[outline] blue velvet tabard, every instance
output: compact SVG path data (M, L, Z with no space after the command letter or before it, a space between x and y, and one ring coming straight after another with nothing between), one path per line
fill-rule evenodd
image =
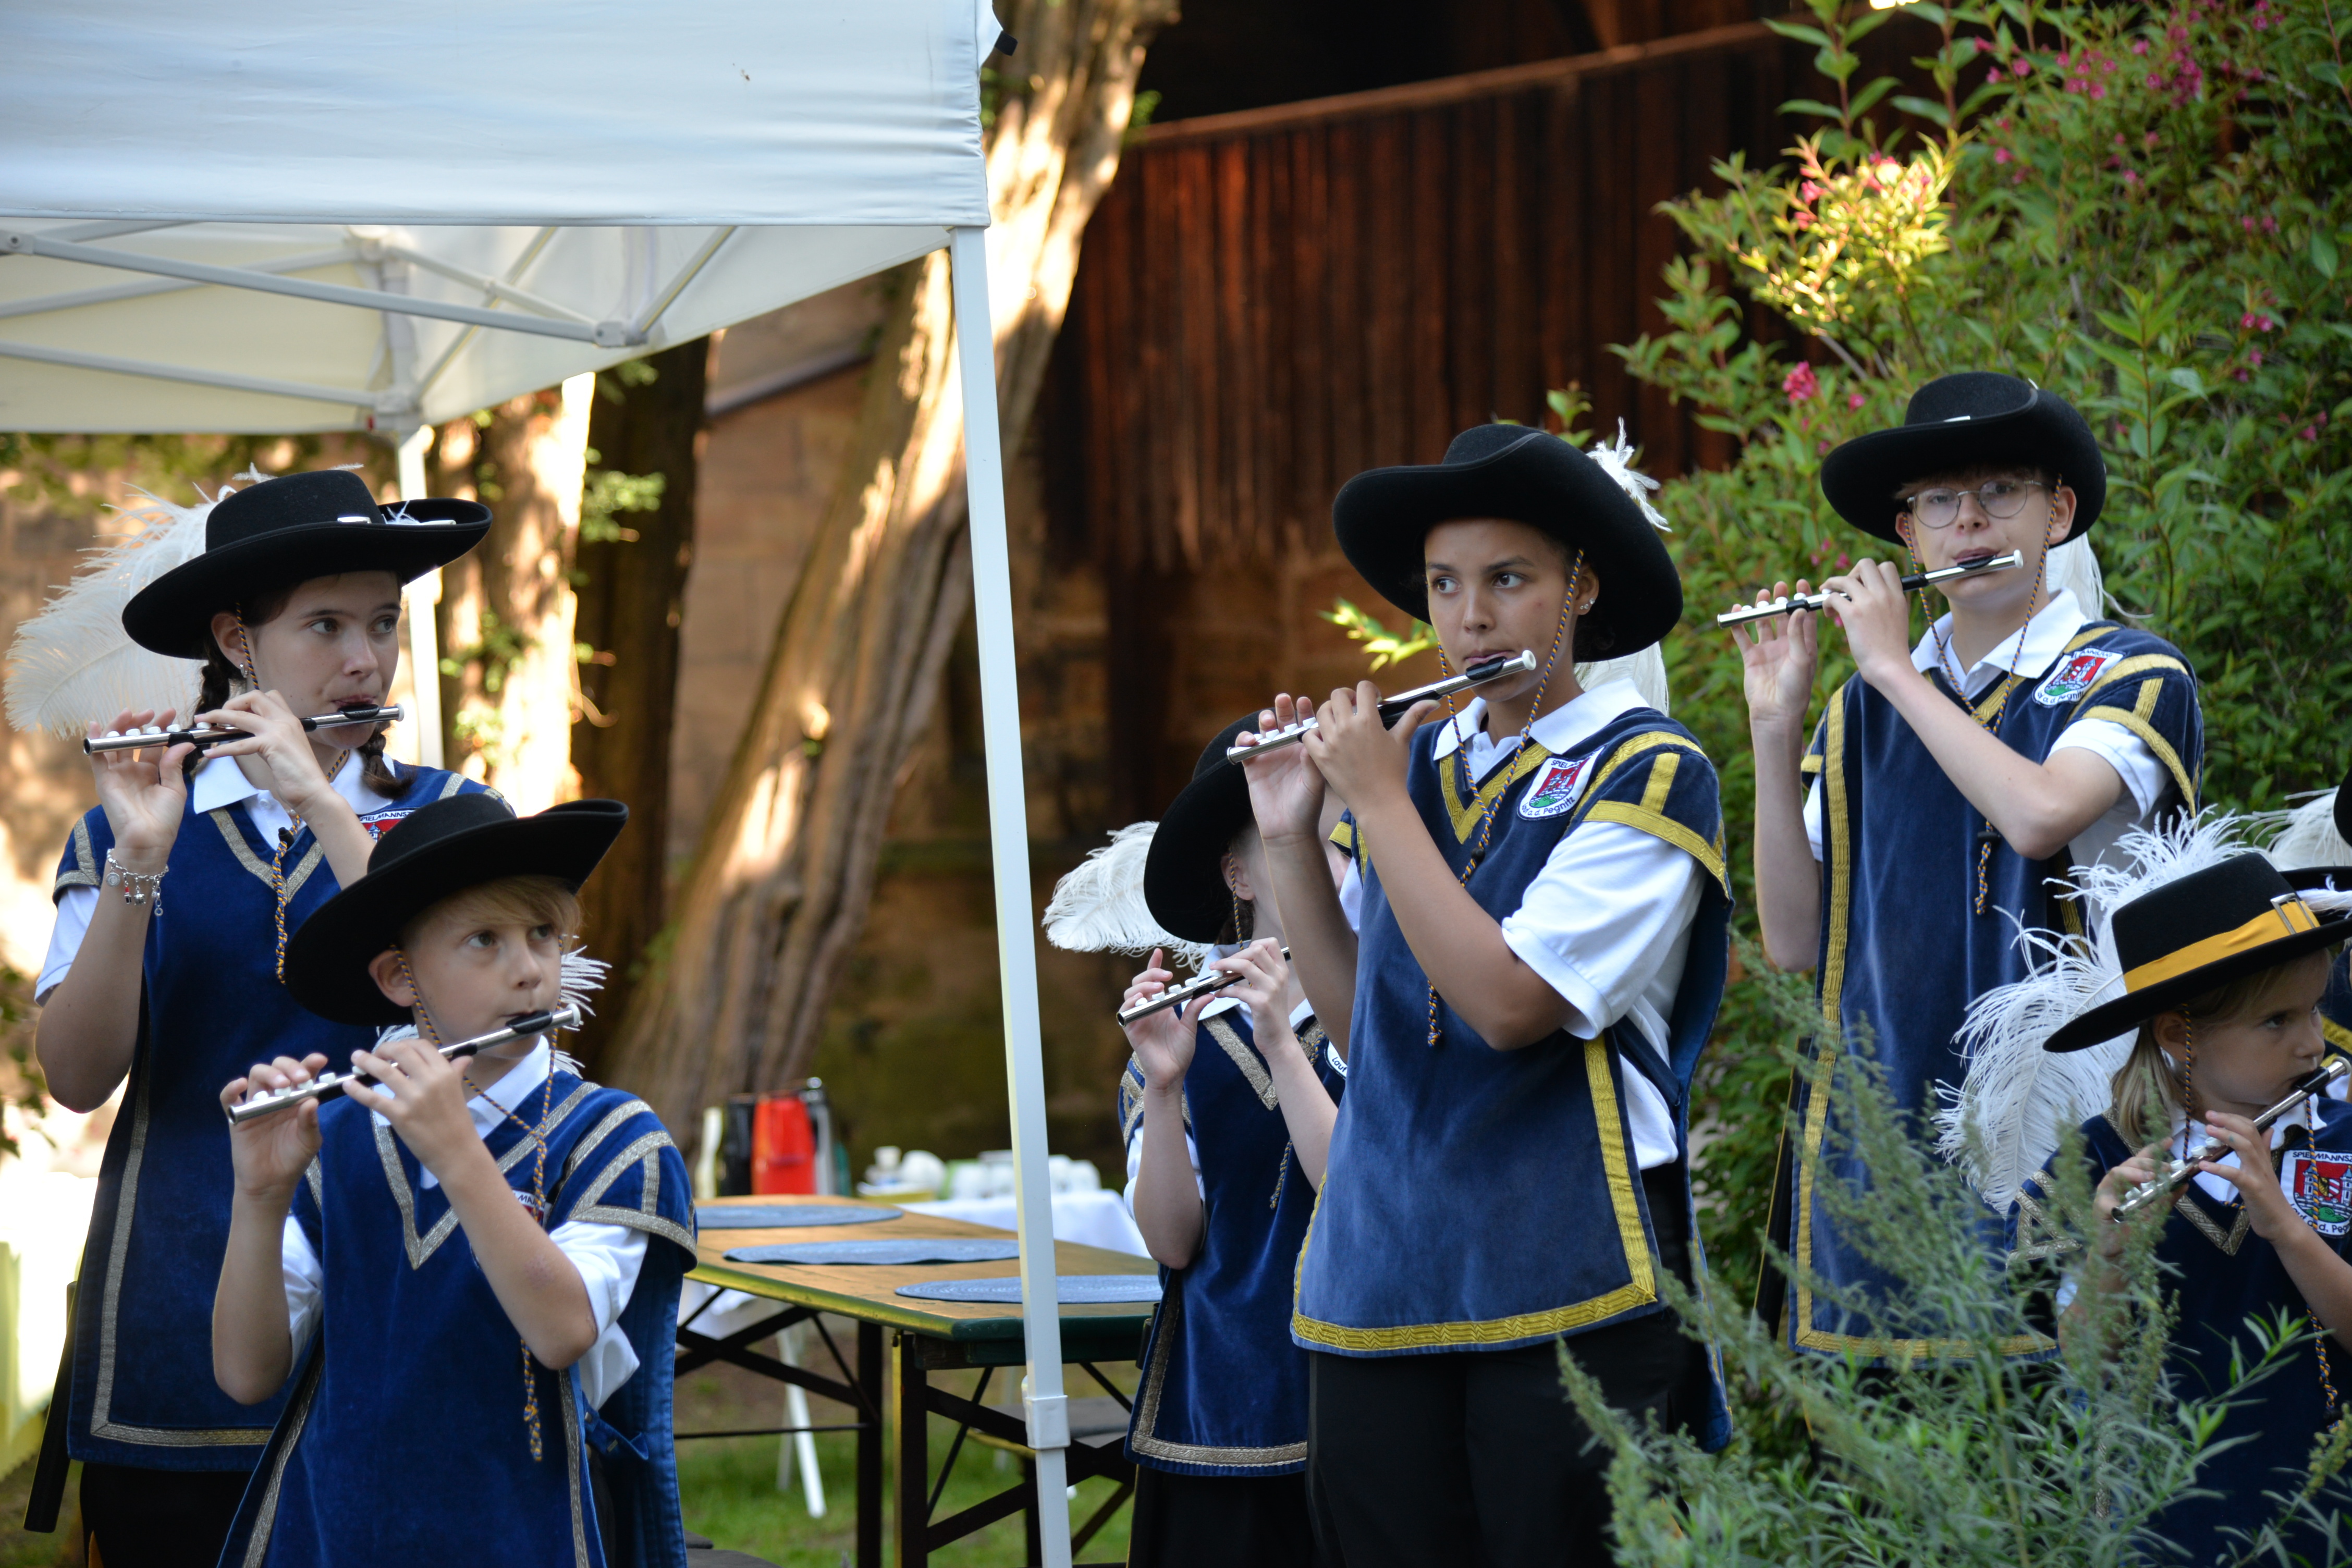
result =
M325 1283L317 1330L220 1560L224 1568L408 1568L475 1562L522 1568L605 1568L584 1446L594 1442L606 1457L625 1563L685 1568L670 1422L677 1300L695 1245L690 1181L671 1139L642 1101L558 1069L515 1112L535 1128L552 1108L546 1163L550 1228L572 1220L629 1226L649 1237L637 1283L619 1321L639 1360L639 1371L596 1412L586 1405L576 1367L556 1373L533 1361L543 1457L533 1460L524 1417L524 1358L518 1331L499 1303L440 1185L423 1187L419 1162L386 1124L349 1100L324 1108L321 1147L292 1208L320 1260ZM530 1190L535 1143L509 1119L484 1141L514 1188Z
M1380 874L1381 845L1365 834L1356 841L1363 888L1349 1088L1301 1265L1292 1332L1307 1349L1364 1357L1517 1347L1660 1311L1655 1237L1623 1113L1625 1072L1642 1072L1672 1107L1687 1171L1687 1088L1721 995L1727 967L1728 910L1716 771L1686 731L1650 709L1633 709L1552 759L1530 740L1489 774L1475 798L1461 799L1454 758L1435 759L1436 724L1416 735L1407 782L1429 834L1457 874L1469 858L1486 801L1500 795L1486 854L1466 886L1480 906L1498 920L1511 914L1563 837L1593 823L1627 825L1689 852L1706 869L1706 887L1665 1040L1648 1040L1626 1019L1589 1042L1561 1033L1518 1050L1493 1050L1442 1000L1439 1043L1427 1045L1427 977L1400 930ZM1703 1438L1713 1447L1729 1439L1719 1384ZM1688 1226L1696 1283L1706 1287L1695 1222Z
M2018 925L2080 931L2078 906L2052 897L2046 884L2072 864L2064 849L2051 860L2029 860L1997 843L1989 860L1985 912L1974 913L1982 815L1962 795L1893 704L1856 676L1827 705L1803 766L1820 777L1822 797L1822 924L1816 987L1824 1029L1809 1046L1817 1062L1866 1029L1896 1108L1924 1118L1938 1107L1937 1088L1958 1089L1966 1067L1954 1040L1973 998L2026 975L2028 956L2016 946ZM2038 679L2021 680L2010 695L1995 732L2015 752L2041 763L2070 724L2091 717L2117 723L2137 735L2169 772L2181 801L2195 809L2203 739L2195 681L2177 649L2147 633L2094 621ZM1791 1100L1800 1145L1783 1157L1776 1237L1801 1266L1775 1302L1784 1335L1800 1351L1879 1360L1932 1360L1954 1349L1895 1307L1886 1323L1853 1321L1804 1282L1803 1268L1876 1302L1900 1303L1902 1288L1845 1244L1815 1184L1802 1185L1811 1202L1790 1201L1815 1158L1818 1182L1867 1183L1826 1090L1812 1091L1801 1075ZM2023 1335L2004 1347L2010 1354L2039 1354L2050 1348L2040 1335ZM2001 1216L1986 1211L1987 1247L1998 1247ZM1984 722L1998 704L1997 685L1972 710Z
M2178 1295L2179 1315L2167 1361L2174 1395L2185 1399L2215 1399L2233 1386L2232 1354L2251 1369L2263 1354L2247 1319L2273 1327L2281 1317L2307 1319L2311 1311L2271 1243L2253 1233L2242 1200L2222 1203L2192 1181L2167 1219L2157 1250L2166 1289ZM2317 1346L2305 1342L2277 1369L2235 1396L2193 1484L2220 1495L2189 1498L2158 1514L2151 1526L2179 1550L2151 1551L2155 1563L2204 1565L2232 1559L2247 1542L2225 1539L2223 1530L2255 1531L2280 1511L2264 1494L2295 1491L2314 1445L2332 1424ZM2289 1130L2282 1153L2303 1147L2343 1154L2352 1163L2352 1106L2325 1099L2314 1101L2315 1128ZM2082 1124L2092 1184L2133 1152L2103 1115ZM2012 1244L2031 1244L2045 1202L2043 1183L2029 1183L2011 1215ZM2300 1562L2329 1560L2315 1531L2286 1531L2286 1547ZM2339 1394L2352 1387L2352 1351L2329 1341L2326 1368ZM2339 1474L2315 1501L2319 1509L2352 1514L2352 1479ZM2347 1236L2323 1237L2339 1258L2347 1255Z
M1230 1007L1201 1020L1183 1088L1186 1129L1194 1141L1207 1211L1199 1252L1186 1268L1160 1270L1163 1297L1147 1336L1128 1440L1129 1457L1154 1468L1203 1476L1275 1476L1304 1471L1307 1432L1307 1357L1291 1341L1288 1325L1292 1284L1316 1194L1291 1147L1275 1082L1242 1008ZM1338 1100L1346 1081L1320 1027L1309 1020L1297 1034L1328 1091ZM1122 1140L1133 1137L1143 1117L1144 1079L1132 1058L1119 1087Z
M68 1450L74 1458L149 1468L235 1470L253 1466L278 1406L238 1406L216 1387L211 1365L210 1311L227 1232L232 1180L226 1123L217 1100L221 1088L259 1060L322 1051L335 1067L375 1040L374 1029L329 1023L299 1007L276 978L276 896L270 878L273 852L240 804L184 817L147 936L142 1020L121 1108L108 1140L77 1299ZM289 931L340 889L319 845L305 826L285 854ZM52 895L100 885L112 837L103 808L92 808L71 831ZM455 792L483 787L450 773L402 767L402 795L365 820L377 835L405 812Z

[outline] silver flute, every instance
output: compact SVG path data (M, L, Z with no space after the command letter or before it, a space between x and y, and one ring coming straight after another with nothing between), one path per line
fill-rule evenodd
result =
M85 752L100 753L167 747L182 743L193 743L201 752L205 747L247 737L248 731L221 725L199 725L168 730L156 724L125 732L110 731L106 736L83 741ZM404 708L400 704L358 707L305 718L299 721L305 732L354 725L396 722L404 719Z
M2122 1221L2182 1186L2199 1173L2196 1168L2200 1163L2217 1159L2230 1152L2230 1146L2218 1137L2209 1137L2177 1164L2158 1176L2133 1188L2113 1211L2114 1221ZM2287 1095L2252 1119L2256 1131L2265 1131L2279 1120L2352 1072L2352 1062L2342 1057L2330 1057L2317 1068L2295 1081Z
M1381 700L1377 710L1384 724L1392 724L1417 702L1445 698L1507 675L1531 671L1538 667L1532 650L1523 650L1516 656L1499 656L1468 666L1462 674ZM1270 749L1300 742L1319 728L1318 720L1310 719L1265 732L1255 745L1228 747L1227 761L1236 763Z
M1202 995L1216 992L1239 982L1244 976L1232 972L1208 971L1189 981L1163 992L1155 997L1117 1013L1117 1021L1123 1026L1158 1012L1172 1007L1180 1007ZM1280 951L1285 962L1290 958L1290 951L1286 944Z
M233 1127L292 1108L310 1100L324 1101L342 1095L347 1088L354 1083L373 1088L380 1080L360 1071L324 1075L299 1087L254 1094L226 1111ZM440 1056L453 1061L503 1044L556 1030L579 1030L583 1014L577 1003L517 1018L499 1029L438 1047Z
M1831 597L1826 592L1780 597L1767 604L1738 605L1716 617L1719 626L1728 627L1802 610L1820 611ZM1904 576L1900 584L1906 593L1963 577L2021 567L2024 560L2020 551L1971 563Z

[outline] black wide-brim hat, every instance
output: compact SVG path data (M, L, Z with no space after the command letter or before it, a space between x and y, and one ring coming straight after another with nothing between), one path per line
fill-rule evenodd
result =
M384 833L371 851L367 873L310 913L287 942L284 982L300 1005L338 1024L375 1025L407 1023L411 1015L384 996L367 969L379 953L397 945L403 927L438 900L497 879L529 875L551 877L577 891L627 823L628 808L618 801L591 799L562 804L523 818L495 795L478 792L456 795L417 809Z
M1150 916L1164 931L1186 942L1214 944L1223 933L1233 910L1233 892L1223 875L1223 856L1237 835L1254 820L1245 772L1227 760L1226 752L1241 731L1256 729L1260 718L1255 712L1231 723L1208 743L1197 763L1192 778L1163 813L1153 833L1145 861L1143 892Z
M2209 991L2345 940L2352 931L2352 915L2323 916L2301 901L2299 891L2324 886L2331 868L2282 874L2262 854L2249 851L2184 875L2117 908L2112 924L2116 951L2123 970L2124 994L2082 1013L2050 1037L2044 1048L2057 1052L2081 1049L2113 1038Z
M425 498L382 509L356 473L330 469L270 479L228 494L214 505L206 518L204 553L166 572L129 601L121 615L124 629L138 645L167 657L203 659L212 647L210 629L213 616L265 595L321 577L357 572L388 571L404 584L463 555L486 535L492 514L477 501Z
M2101 514L2107 483L2104 459L2089 425L2072 405L2024 379L1991 372L1963 372L1938 377L1918 387L1906 405L1904 426L1868 433L1840 445L1823 459L1821 480L1825 497L1846 522L1883 539L1900 543L1898 489L1924 479L1995 465L2015 464L2050 468L2076 494L2076 506L2067 539L2083 536Z
M1622 658L1659 642L1681 617L1683 600L1678 573L1659 534L1638 503L1600 463L1561 437L1519 426L1490 423L1455 437L1440 464L1381 468L1355 475L1340 490L1332 507L1335 535L1349 562L1388 602L1419 619L1428 619L1424 546L1430 530L1450 521L1489 518L1518 521L1554 537L1587 557L1599 579L1601 595L1579 621L1579 653L1585 658Z

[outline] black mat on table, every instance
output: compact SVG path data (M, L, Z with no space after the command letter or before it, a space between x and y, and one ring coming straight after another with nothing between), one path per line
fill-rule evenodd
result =
M1161 1289L1155 1277L1144 1275L1072 1275L1056 1277L1056 1295L1061 1304L1156 1303L1161 1300ZM1017 1276L976 1279L958 1279L910 1284L897 1288L896 1294L914 1299L964 1302L1020 1303L1022 1283Z
M930 1239L850 1239L763 1245L730 1249L724 1256L730 1262L778 1265L905 1265L1013 1260L1018 1257L1018 1242L984 1238L938 1238Z
M757 1229L825 1226L867 1223L898 1218L904 1211L892 1207L856 1207L824 1205L704 1205L697 1208L697 1223L701 1229Z

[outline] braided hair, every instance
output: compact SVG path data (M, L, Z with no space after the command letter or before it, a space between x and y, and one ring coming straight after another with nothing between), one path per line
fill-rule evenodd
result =
M242 665L225 651L216 637L208 637L195 711L215 710L233 696L252 687ZM362 761L362 781L379 795L394 797L404 787L394 763L383 755L387 726L380 723L358 749ZM299 584L262 594L234 607L247 629L271 622L284 612ZM201 760L201 753L191 753L183 763L184 776L191 776Z

